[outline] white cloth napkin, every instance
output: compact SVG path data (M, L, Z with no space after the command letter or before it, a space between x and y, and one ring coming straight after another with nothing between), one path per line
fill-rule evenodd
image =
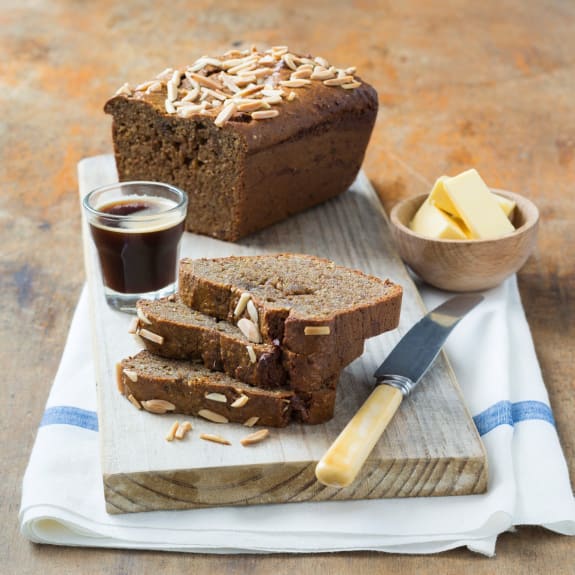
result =
M20 517L22 534L34 542L62 545L153 549L219 553L267 552L316 552L366 550L407 553L432 553L463 546L489 556L494 554L497 535L521 524L540 525L562 534L575 535L575 503L566 466L514 276L495 289L485 292L486 300L464 319L447 342L446 350L461 385L467 403L487 449L490 473L488 493L476 496L371 500L365 501L299 503L116 515L106 514L100 470L94 375L91 353L87 289L82 294L71 327L68 340L24 478ZM448 294L421 286L426 305L431 308L447 298Z

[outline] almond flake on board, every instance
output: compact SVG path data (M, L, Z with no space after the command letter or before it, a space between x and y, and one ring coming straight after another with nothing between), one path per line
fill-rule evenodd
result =
M231 443L226 439L218 435L205 433L200 434L201 439L224 445L231 445Z
M166 442L167 441L173 441L174 438L177 431L179 427L179 423L178 421L174 421L167 434L165 437Z
M184 439L186 435L192 428L192 424L188 421L184 421L183 423L178 426L178 428L175 433L175 438L180 440Z
M252 445L258 443L262 441L269 436L269 429L261 429L243 438L240 442L242 446L247 446Z

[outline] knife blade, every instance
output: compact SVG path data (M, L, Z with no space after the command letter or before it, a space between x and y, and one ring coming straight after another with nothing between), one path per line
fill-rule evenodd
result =
M376 386L369 397L339 435L318 463L315 470L316 477L321 484L334 487L346 487L354 481L361 468L402 402L403 398L409 396L434 361L450 333L464 316L483 300L483 296L476 294L463 294L451 298L431 311L415 324L402 338L374 374Z

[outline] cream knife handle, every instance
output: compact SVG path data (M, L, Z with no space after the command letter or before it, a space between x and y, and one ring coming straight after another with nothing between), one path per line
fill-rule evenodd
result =
M315 473L319 482L327 486L340 487L346 487L352 483L378 440L395 414L400 405L404 395L400 389L384 384L379 384L343 430L316 466Z

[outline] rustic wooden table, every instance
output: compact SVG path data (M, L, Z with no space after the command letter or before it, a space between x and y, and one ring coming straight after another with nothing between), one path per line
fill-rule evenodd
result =
M575 177L575 34L575 5L570 0L485 2L407 0L401 3L361 0L246 2L173 0L165 6L146 0L83 2L60 0L25 2L3 0L0 15L0 119L1 331L0 363L4 372L0 423L4 445L0 503L2 510L2 573L146 573L151 572L240 573L342 572L371 573L574 573L575 540L530 527L500 537L497 559L485 560L462 549L431 558L358 553L314 556L211 556L62 548L32 545L19 535L17 520L21 481L84 277L75 172L78 159L111 151L110 121L102 112L103 101L126 80L137 82L164 68L167 63L186 63L205 53L218 52L238 43L266 45L285 44L325 56L335 62L355 66L379 90L381 109L365 167L388 210L399 198L426 191L436 176L475 166L490 184L524 193L540 206L542 222L538 248L519 275L519 285L573 481L575 477L574 313Z

